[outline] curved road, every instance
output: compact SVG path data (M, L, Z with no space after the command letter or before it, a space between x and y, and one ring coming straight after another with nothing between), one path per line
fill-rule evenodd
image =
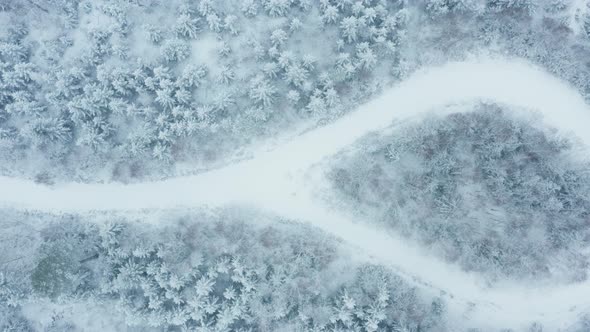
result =
M548 73L521 60L482 59L465 62L448 63L444 66L429 68L414 75L386 93L333 123L306 133L270 151L262 151L250 159L219 169L196 175L130 185L116 184L62 184L50 188L23 180L0 177L0 204L51 212L60 211L79 212L97 210L133 210L201 206L221 206L227 204L245 204L263 208L288 218L306 221L345 240L381 262L394 267L410 280L447 293L450 313L470 325L480 327L523 327L532 321L542 322L548 330L556 330L572 323L582 314L590 311L590 283L539 289L533 289L525 285L502 285L491 288L486 287L481 276L460 270L457 266L445 263L422 252L419 248L396 236L373 227L356 223L347 216L326 206L314 196L324 180L307 172L312 166L342 150L369 132L383 130L395 121L403 121L432 110L436 106L475 100L486 100L531 109L542 114L545 122L569 134L574 133L585 145L590 146L590 108L576 90ZM472 310L465 314L466 303L476 304Z

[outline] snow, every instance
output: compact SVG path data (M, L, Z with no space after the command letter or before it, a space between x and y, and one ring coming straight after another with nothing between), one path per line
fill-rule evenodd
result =
M217 39L213 33L208 33L203 36L197 40L191 41L191 59L189 62L194 64L205 65L209 69L214 69L213 74L217 74L217 67L219 67L217 57L217 52L223 43Z
M33 322L34 328L38 331L43 331L46 327L51 325L52 317L61 317L63 321L70 322L81 330L87 332L118 331L125 331L124 323L124 318L119 314L114 314L113 310L109 310L108 306L98 302L79 300L70 301L66 304L53 302L47 299L36 299L22 305L22 312L29 322Z
M0 38L5 38L8 36L8 32L10 27L10 17L8 13L6 12L0 12Z
M568 13L569 19L569 25L573 30L575 34L583 33L583 16L588 10L588 0L572 0L569 7Z
M541 69L519 59L499 59L485 58L451 63L422 70L379 97L333 123L305 133L271 150L261 149L250 159L201 174L129 185L115 183L101 184L70 183L47 187L24 180L0 177L0 202L11 207L31 208L51 212L61 211L80 212L98 210L133 210L237 204L258 207L294 220L305 221L339 237L379 262L391 266L416 285L447 294L450 314L467 326L488 327L496 326L524 327L532 321L538 321L551 331L566 327L590 309L590 282L536 289L526 285L502 284L489 288L480 274L463 272L458 266L446 263L424 253L418 246L384 230L356 222L343 213L324 205L319 196L327 185L320 172L308 172L314 165L342 150L366 134L385 129L394 122L408 120L427 113L437 106L480 100L495 102L533 110L543 115L544 122L566 134L575 134L582 143L590 147L590 131L585 129L590 120L589 106L575 89ZM465 312L471 302L476 304L469 312Z

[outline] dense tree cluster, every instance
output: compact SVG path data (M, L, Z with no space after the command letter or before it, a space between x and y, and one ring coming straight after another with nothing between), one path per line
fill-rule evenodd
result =
M36 0L32 1L10 1L0 8L0 15L8 21L6 32L0 34L0 148L3 172L28 176L64 177L87 181L103 179L129 181L146 177L159 177L174 173L176 163L185 162L201 169L222 161L240 146L258 137L274 134L304 119L329 119L338 116L372 95L383 86L402 78L421 66L465 57L468 53L485 51L522 56L536 62L579 87L582 92L590 91L590 72L583 63L589 46L587 34L590 10L565 1L493 0L354 1L344 0L246 0L237 6L227 1L169 1L167 5L155 2L112 0L90 1L68 0ZM37 26L31 16L47 18ZM34 170L25 165L36 164Z
M587 96L590 89L590 71L584 66L584 60L590 49L590 36L588 28L590 20L590 9L585 1L553 0L542 1L520 0L488 0L484 1L464 0L424 0L415 13L412 27L408 31L405 47L409 50L424 50L424 52L416 52L414 57L407 57L409 67L417 67L428 64L443 62L451 59L460 60L471 54L497 54L521 57L537 64L574 85Z
M33 326L40 322L20 314L20 307L34 299L66 304L73 301L80 303L101 303L113 317L123 316L126 325L143 329L152 328L180 331L439 331L446 330L444 302L440 298L431 299L415 290L386 268L374 265L353 264L339 265L340 250L334 240L300 225L277 223L265 226L242 221L235 213L223 212L220 216L189 215L171 218L165 227L146 227L115 217L99 218L100 223L83 222L72 216L64 216L48 223L41 229L37 246L32 257L26 258L33 264L31 269L1 268L13 276L0 278L0 327ZM43 323L48 332L53 325L55 331L80 330L70 319L77 313L57 312L49 323ZM11 215L27 221L31 216Z
M106 171L106 177L127 181L150 174L160 176L173 169L175 161L190 161L205 165L235 147L240 141L278 130L286 125L285 119L326 118L341 113L343 106L364 98L375 71L396 62L398 46L402 43L407 16L402 2L370 1L355 3L348 1L245 1L240 9L224 1L174 2L161 8L168 17L158 26L148 23L157 9L142 3L118 0L90 1L44 0L29 4L16 2L7 5L2 14L9 18L11 29L0 37L0 145L7 172L15 172L21 163L29 162L33 152L39 167L53 176L72 176L91 181L98 169ZM40 10L56 20L50 22L51 38L35 33L39 28L28 18ZM261 22L269 27L253 30L249 27ZM321 47L309 43L312 34ZM321 36L316 33L317 28L326 31Z
M576 161L575 150L572 144L534 127L522 120L513 119L503 114L502 107L482 103L474 112L440 118L433 115L422 123L408 126L385 138L370 142L365 150L349 159L342 157L330 175L334 185L350 205L362 205L361 210L370 211L384 224L430 247L450 261L460 263L465 269L488 272L491 277L504 276L536 279L550 277L570 281L585 280L589 260L579 249L586 247L590 238L587 224L590 208L590 180L587 163Z

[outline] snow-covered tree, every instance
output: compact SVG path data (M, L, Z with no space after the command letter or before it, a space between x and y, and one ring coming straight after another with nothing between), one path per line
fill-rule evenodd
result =
M346 39L348 43L355 42L359 37L360 30L364 28L364 23L362 19L353 16L349 16L341 20L340 27L342 32L342 36Z
M192 95L190 91L186 89L179 89L174 92L174 98L178 103L186 105L190 104L192 100Z
M303 24L299 18L294 18L290 21L289 26L289 31L292 33L300 30L303 26Z
M178 35L189 38L196 38L200 30L199 23L200 19L198 18L192 17L188 14L185 13L180 15L177 19L176 22L175 30Z
M535 2L531 0L488 0L486 3L487 7L491 8L496 11L513 10L518 10L530 15L534 12L537 6Z
M339 18L339 14L338 10L335 6L329 5L324 9L324 11L322 17L322 19L325 24L333 24L337 22Z
M276 78L281 70L281 69L277 63L275 62L268 62L270 63L266 63L263 68L263 73L264 71L265 75L272 79Z
M220 32L223 25L221 20L219 16L215 13L211 12L206 17L206 21L209 28L211 30L215 32Z
M304 84L307 79L308 75L308 71L302 65L296 64L291 64L286 68L285 75L285 80L289 83L296 87L300 87Z
M232 68L229 67L229 66L225 66L221 68L221 69L218 80L222 83L224 84L228 84L234 80L235 78L235 73Z
M46 107L34 100L30 100L28 96L23 96L23 94L13 94L14 102L7 105L5 109L6 113L30 117L35 118L41 115L46 112Z
M306 108L310 113L317 114L321 115L326 113L327 109L327 106L321 91L316 89L310 98L309 102L306 107Z
M331 108L336 107L339 103L339 96L337 92L334 88L328 88L325 92L325 97L326 105Z
M270 39L273 45L278 46L282 46L288 38L287 34L284 30L280 29L276 29L278 30L273 31L271 35Z
M264 3L264 7L267 12L270 16L285 16L289 10L290 6L290 4L289 0L265 0Z
M160 90L156 90L156 96L155 101L159 103L163 108L167 109L171 109L175 104L175 99L173 95L174 91L170 89L164 89Z
M239 31L238 24L238 17L235 15L228 15L224 18L223 23L223 27L227 30L233 35L238 35L240 30Z
M360 43L356 46L357 50L356 55L358 59L358 63L361 68L366 70L370 70L376 65L377 61L377 57L367 43Z
M256 77L251 81L249 95L251 99L255 102L260 104L266 107L271 105L273 103L276 90L273 86L269 81L265 79L260 77Z
M231 52L231 48L227 42L222 42L217 52L220 57L228 57Z
M242 3L241 9L245 16L249 17L253 17L257 15L258 9L258 2L255 0L243 0Z
M181 75L177 81L178 88L182 87L186 89L196 88L200 86L207 74L207 69L203 66L187 65L184 69Z
M290 90L287 94L286 99L293 105L295 105L299 102L300 98L300 94L298 91L294 90Z
M143 27L147 34L148 40L155 44L157 44L161 42L163 38L162 35L162 31L156 27L150 24L145 24Z
M31 123L29 128L26 129L30 134L36 144L42 144L46 143L59 141L63 142L68 140L71 134L70 129L67 124L63 119L55 118L40 118L42 119L37 119Z
M169 62L180 61L184 60L190 56L190 48L186 43L181 40L177 39L171 39L166 41L163 45L161 49L161 53L165 60Z

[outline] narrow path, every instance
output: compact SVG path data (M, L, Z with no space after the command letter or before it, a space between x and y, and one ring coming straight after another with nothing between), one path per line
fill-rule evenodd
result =
M463 272L457 266L445 263L423 252L403 239L372 227L353 222L348 216L323 206L321 200L313 196L324 179L310 178L306 171L323 159L342 150L369 132L383 130L393 122L412 118L437 106L465 101L487 100L530 109L543 114L545 122L568 133L574 133L585 145L590 146L590 108L576 90L546 72L520 60L485 60L451 63L421 71L381 96L335 122L302 135L271 151L261 151L255 158L202 174L130 185L116 184L61 184L51 188L22 180L0 177L0 204L53 212L57 211L128 210L188 207L204 205L215 206L236 203L260 207L286 217L308 222L338 236L382 262L395 267L409 278L419 279L437 289L452 295L454 299L449 299L450 311L457 315L462 314L468 302L475 303L475 308L464 319L475 326L490 327L498 324L519 327L533 321L543 322L549 330L556 330L573 322L580 315L590 311L590 283L558 287L551 289L532 289L526 285L488 289L477 274Z

